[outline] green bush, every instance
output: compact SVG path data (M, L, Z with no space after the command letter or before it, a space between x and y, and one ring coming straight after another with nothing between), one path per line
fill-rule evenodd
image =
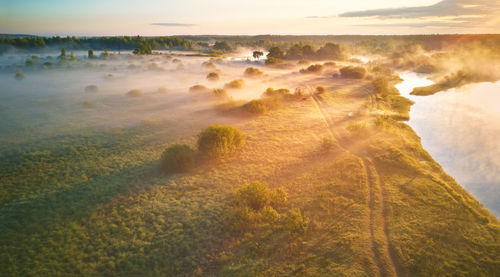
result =
M241 205L250 207L256 211L260 210L271 203L271 191L266 183L256 181L250 184L246 185L241 188L237 190L236 195L237 200Z
M213 159L225 156L233 153L244 145L245 141L245 136L237 129L231 126L211 125L199 134L197 143L199 152L204 156L208 158Z
M291 209L283 218L283 227L284 231L288 233L289 236L294 237L298 237L303 236L307 232L308 228L309 219L305 216L304 216L300 210L301 209Z
M360 79L364 78L364 77L366 73L366 69L362 67L347 66L340 69L340 71L341 77L345 78Z
M161 167L169 173L177 173L184 172L188 171L194 167L195 163L195 151L191 149L188 145L175 144L168 147L163 153L161 157Z

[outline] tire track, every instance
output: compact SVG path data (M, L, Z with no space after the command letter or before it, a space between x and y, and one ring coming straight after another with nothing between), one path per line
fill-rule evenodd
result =
M372 163L367 157L354 154L348 150L342 144L341 138L333 127L334 122L329 115L328 111L324 111L324 107L330 107L319 95L313 94L312 97L314 104L321 114L330 133L338 143L340 148L357 156L362 160L369 190L368 197L368 204L370 209L369 222L371 249L378 271L378 276L399 276L395 263L389 238L387 221L385 217L385 207L384 194L378 171Z

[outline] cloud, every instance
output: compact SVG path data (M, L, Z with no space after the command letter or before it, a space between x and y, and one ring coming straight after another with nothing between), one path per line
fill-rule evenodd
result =
M339 15L341 17L376 17L380 19L389 18L411 18L434 17L451 16L478 15L491 14L494 9L498 9L500 6L499 1L493 0L443 0L435 4L427 6L408 7L380 9L347 12Z
M175 23L152 23L151 25L157 26L174 27L189 27L198 26L195 24L191 24Z

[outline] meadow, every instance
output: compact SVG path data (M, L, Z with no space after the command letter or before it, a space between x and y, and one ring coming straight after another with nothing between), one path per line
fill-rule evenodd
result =
M415 70L423 64L409 64L384 53L372 53L362 44L338 47L319 44L306 60L302 47L295 47L298 57L263 47L252 48L245 42L230 44L232 51L212 52L153 51L149 56L123 51L96 52L93 59L85 52L43 55L19 54L2 56L0 108L0 275L11 276L455 276L493 276L500 271L499 249L500 222L441 168L423 148L419 137L406 123L412 103L393 86L400 81L396 70ZM204 148L200 142L204 130L215 125L235 127L244 137L244 142L220 155ZM164 150L174 144L184 144L193 149L194 164L184 172L165 171ZM258 50L271 55L273 62L267 63L254 52ZM367 63L353 57L356 53L371 57ZM448 74L437 69L435 78Z

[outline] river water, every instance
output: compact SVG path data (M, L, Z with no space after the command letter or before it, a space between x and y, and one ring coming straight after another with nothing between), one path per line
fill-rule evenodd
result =
M500 82L492 83L482 83L471 85L458 89L452 89L429 96L414 96L409 94L414 87L432 84L433 82L427 79L425 75L420 75L412 72L399 74L404 81L396 85L402 95L415 102L411 109L409 125L415 130L422 140L422 145L443 168L450 175L486 207L500 218Z

